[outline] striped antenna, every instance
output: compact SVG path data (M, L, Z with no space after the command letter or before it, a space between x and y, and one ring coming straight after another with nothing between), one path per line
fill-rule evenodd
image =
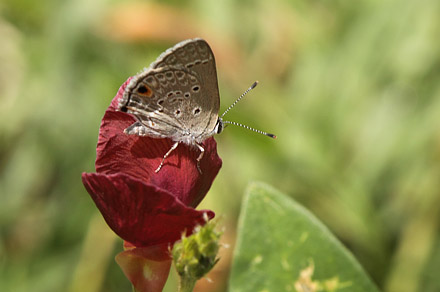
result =
M255 81L241 96L234 101L234 103L229 106L226 110L220 117L219 119L225 124L231 124L237 126L239 126L257 133L262 134L275 139L277 138L276 135L259 130L236 122L230 121L224 121L222 120L223 116L237 104L247 93L253 89L258 85L258 81Z
M223 121L224 124L231 124L233 125L242 127L249 130L253 131L257 133L262 134L275 139L277 138L276 135L259 130L242 124L236 122L228 121Z

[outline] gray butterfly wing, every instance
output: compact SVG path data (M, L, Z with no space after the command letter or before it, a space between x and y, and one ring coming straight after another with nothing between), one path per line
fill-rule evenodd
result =
M123 96L119 103L118 110L132 114L136 117L138 121L123 131L128 134L134 134L142 136L149 136L157 138L161 138L177 136L182 132L183 126L178 119L174 119L172 112L175 111L174 107L175 100L171 98L174 92L170 87L164 76L172 74L175 76L177 70L171 70L167 68L163 68L158 70L148 70L141 73L133 78L125 89Z
M167 50L158 57L156 61L151 64L149 68L172 67L182 66L187 69L198 78L201 86L201 95L192 97L192 102L200 107L202 111L197 119L197 125L190 125L193 118L191 115L185 116L189 119L182 122L197 132L209 133L210 136L215 127L217 122L220 103L215 59L212 50L206 41L200 38L196 38L183 41L171 48Z
M184 41L166 51L153 63L145 71L134 77L126 89L119 105L119 110L125 111L136 116L140 124L135 124L125 130L131 134L146 135L154 137L168 137L176 141L181 141L190 144L201 141L214 134L214 129L218 119L219 101L219 96L215 60L209 45L203 39L193 39Z
M160 138L166 137L189 144L202 141L207 137L213 134L212 131L208 134L205 127L199 127L200 123L207 125L217 123L217 115L202 115L203 112L209 112L210 109L196 102L202 98L202 93L200 82L196 75L182 67L178 68L168 67L160 67L162 68L150 69L134 77L125 90L119 105L119 110L133 114L139 122L134 124L126 129L125 133Z

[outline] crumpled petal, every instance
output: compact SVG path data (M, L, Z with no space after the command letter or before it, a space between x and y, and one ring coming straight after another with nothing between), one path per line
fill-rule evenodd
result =
M83 173L82 178L85 186L110 228L123 239L138 247L143 247L174 242L179 239L183 231L191 233L196 225L203 225L206 221L203 216L214 217L214 212L207 210L199 211L187 206L170 193L153 185L146 184L137 179L122 173L111 174L93 173Z

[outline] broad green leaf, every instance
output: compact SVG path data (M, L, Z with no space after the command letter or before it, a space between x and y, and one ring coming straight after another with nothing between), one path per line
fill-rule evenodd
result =
M239 223L237 244L234 253L234 257L230 283L230 292L259 291L263 292L276 291L305 291L309 292L318 291L364 291L373 292L378 290L352 255L319 220L308 211L290 198L280 193L267 185L256 183L249 186L243 202Z

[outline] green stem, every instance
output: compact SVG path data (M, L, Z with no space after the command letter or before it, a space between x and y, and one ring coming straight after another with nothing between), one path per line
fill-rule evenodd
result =
M196 283L197 280L190 277L182 276L181 275L179 283L178 292L192 292Z

